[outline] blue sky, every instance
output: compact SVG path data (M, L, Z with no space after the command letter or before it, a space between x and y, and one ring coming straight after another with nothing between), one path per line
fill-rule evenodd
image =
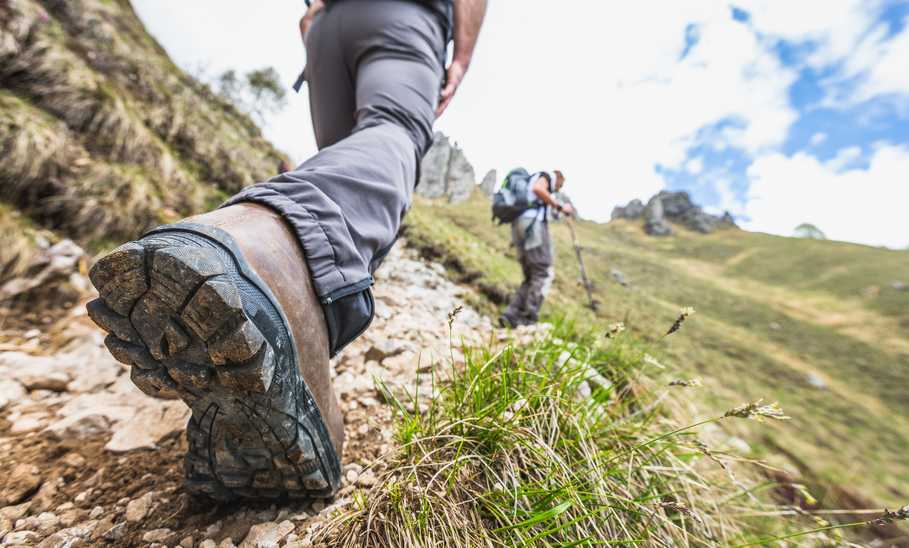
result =
M472 66L452 106L436 125L459 142L481 178L488 169L506 170L519 164L532 169L562 168L568 177L568 189L586 217L606 222L613 207L637 197L644 200L662 188L686 190L711 211L730 210L745 228L787 235L801 222L812 222L834 239L902 248L909 246L909 220L904 203L909 197L909 0L740 0L638 1L631 3L529 0L492 0ZM180 66L193 69L205 65L211 75L232 67L243 71L271 64L290 84L306 59L295 28L303 9L303 0L269 0L268 9L251 10L242 0L133 0L139 15ZM286 111L266 119L265 134L298 161L315 152L306 92L291 97Z
M888 145L909 146L909 89L891 89L852 101L871 77L869 66L857 72L849 64L849 54L816 62L812 57L824 45L810 35L802 39L771 36L772 50L784 67L795 72L797 76L787 90L789 103L796 115L778 149L786 157L806 155L824 163L835 162L840 157L836 172L869 170L874 153L879 147ZM699 129L699 137L687 151L688 162L680 168L658 165L657 170L664 177L668 190L688 190L698 203L715 210L731 208L739 220L747 224L755 220L747 207L752 182L748 172L756 158L740 147L727 147L723 140L718 148L713 138L727 128L743 128L747 123L738 118L730 117ZM863 34L865 40L878 39L880 48L902 37L909 15L909 2L894 1L867 5L870 16ZM732 5L729 17L758 34L746 9ZM686 29L683 58L698 46L698 27L691 25ZM894 197L908 197L909 173L891 182L902 187L902 192L894 191ZM895 239L890 244L899 246L905 240ZM684 167L694 164L697 174ZM904 60L909 72L909 59Z

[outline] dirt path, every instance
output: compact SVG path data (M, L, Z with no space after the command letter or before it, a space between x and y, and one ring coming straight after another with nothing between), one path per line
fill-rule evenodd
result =
M186 446L182 431L189 414L182 402L151 400L132 386L126 369L109 357L103 346L103 336L86 317L82 306L74 307L54 328L8 336L0 350L0 465L7 475L0 483L0 545L59 547L106 545L121 546L311 546L310 535L333 508L349 503L354 488L375 483L375 474L368 467L394 444L391 426L391 409L375 386L374 377L396 394L431 391L431 373L445 375L438 361L453 355L449 345L448 312L462 305L453 328L454 340L478 342L491 336L491 323L461 301L466 289L447 281L440 265L426 264L400 244L377 275L377 317L370 331L334 361L335 386L345 413L347 444L345 449L343 487L333 502L218 505L191 497L182 491L182 456ZM55 353L41 352L52 344L50 339L70 341Z

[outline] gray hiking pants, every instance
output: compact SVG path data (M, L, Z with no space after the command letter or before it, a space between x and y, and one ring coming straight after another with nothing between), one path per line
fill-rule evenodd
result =
M517 251L523 274L523 281L503 314L513 324L519 325L538 322L540 310L554 278L551 241L548 228L548 222L539 219L534 227L533 247L526 249L529 240L527 226L520 218L512 223L512 239Z
M430 10L419 3L406 0L348 0L333 3L318 14L306 37L307 63L303 76L309 86L312 120L319 152L294 170L245 189L225 203L255 202L275 209L291 224L302 245L316 290L325 312L333 354L368 328L374 309L371 291L372 275L395 241L404 216L410 205L420 160L431 144L433 123L443 75L445 47L442 24Z

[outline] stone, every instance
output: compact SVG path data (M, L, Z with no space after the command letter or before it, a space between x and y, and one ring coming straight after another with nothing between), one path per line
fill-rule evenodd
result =
M6 506L19 504L38 490L42 483L39 468L32 464L24 463L20 463L13 468L6 477L5 485L0 490L0 506Z
M109 432L111 424L106 416L89 412L71 415L55 421L46 427L42 432L57 441L66 443L78 440L82 440L95 437Z
M49 416L42 411L18 416L12 420L12 424L10 428L10 432L16 434L22 434L37 431L43 429L47 424Z
M24 386L18 381L10 379L0 380L0 411L4 410L10 403L21 401L26 397L27 392Z
M198 548L217 548L218 546L216 542L212 539L209 538L204 540L199 544Z
M358 472L355 470L348 470L345 475L345 478L347 482L352 484L357 482L357 480L359 476Z
M34 546L40 538L39 534L33 531L26 531L18 531L7 533L3 540L3 545L14 546Z
M63 302L77 299L88 287L79 271L85 266L86 258L84 251L70 239L64 239L35 256L29 263L22 277L11 279L0 287L0 301L15 298L22 301L35 302L41 297Z
M222 539L222 540L218 546L218 548L236 548L236 546L233 541L232 538L228 537L229 538Z
M171 530L166 528L159 528L147 532L142 535L142 541L152 543L156 542L166 544L171 540L175 533Z
M50 512L42 512L41 514L21 519L16 522L16 529L24 529L37 531L43 535L47 535L55 531L60 526L60 519L54 514Z
M367 488L375 485L378 481L376 475L370 470L366 470L358 476L357 483L359 486Z
M240 548L270 548L278 546L278 543L294 530L295 526L293 522L285 520L279 523L271 522L267 522L252 526L246 537L240 545Z
M89 541L92 534L98 523L97 521L91 520L75 526L59 531L48 537L38 545L41 548L71 548L79 546L90 546Z
M318 513L322 512L325 509L326 505L324 501L320 500L317 500L312 503L311 508L313 512Z
M121 522L114 525L107 530L103 534L103 538L111 541L115 541L121 539L124 535L126 531L127 526L126 522Z
M0 508L0 519L8 519L12 521L18 520L27 514L31 506L31 502L23 502L25 503Z
M104 508L101 506L95 506L91 511L89 514L89 518L92 519L98 519L102 517L104 513Z
M188 407L182 401L166 401L154 406L142 408L130 419L114 426L112 439L104 446L106 450L114 452L124 452L142 448L155 448L158 441L177 432L182 432L185 428L191 413Z
M620 285L624 287L629 287L630 284L625 276L623 272L613 267L610 272L614 280Z
M827 388L827 382L821 377L815 373L809 373L807 376L807 382L813 387L818 389L823 390Z
M131 500L127 505L125 515L127 522L138 522L144 519L148 514L151 509L155 495L157 495L153 492L148 492L138 498Z

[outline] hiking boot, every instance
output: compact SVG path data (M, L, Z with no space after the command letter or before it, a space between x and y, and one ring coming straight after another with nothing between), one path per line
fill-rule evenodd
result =
M124 244L97 262L89 276L101 296L87 305L90 317L109 334L104 342L117 360L131 366L131 380L150 396L182 399L193 410L187 429L189 449L184 463L188 490L220 500L329 497L339 488L344 425L330 381L328 338L323 311L314 292L302 250L292 232L276 213L257 204L238 204L152 230L138 240Z

